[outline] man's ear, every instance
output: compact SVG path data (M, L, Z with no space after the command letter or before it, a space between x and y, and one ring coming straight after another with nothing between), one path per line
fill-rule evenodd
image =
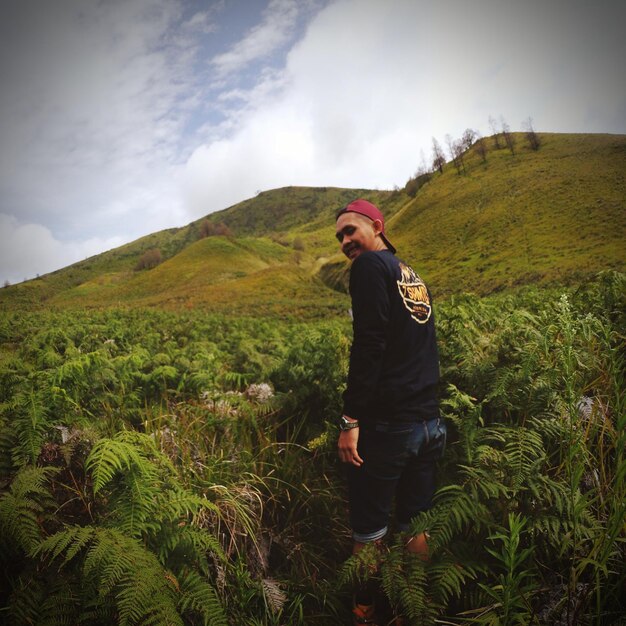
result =
M382 233L383 229L382 221L378 219L374 220L373 220L372 224L374 229L375 234L378 235Z

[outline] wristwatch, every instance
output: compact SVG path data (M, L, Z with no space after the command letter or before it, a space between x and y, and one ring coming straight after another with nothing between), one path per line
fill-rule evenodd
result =
M341 431L352 430L350 429L358 428L359 424L358 420L349 421L346 417L342 415L339 422L339 427Z

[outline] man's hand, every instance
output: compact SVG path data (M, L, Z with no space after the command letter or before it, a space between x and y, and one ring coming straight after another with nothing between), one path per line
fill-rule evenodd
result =
M338 449L339 457L342 462L350 463L359 468L363 463L363 459L358 455L357 446L359 434L359 428L354 428L349 430L341 431L338 440Z

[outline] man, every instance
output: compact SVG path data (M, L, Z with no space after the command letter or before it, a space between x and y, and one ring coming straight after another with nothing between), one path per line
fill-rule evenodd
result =
M426 285L410 267L395 256L396 250L386 237L383 216L377 207L366 200L357 199L337 213L336 236L344 253L352 262L350 277L353 323L353 340L338 443L339 457L348 467L350 521L353 532L353 554L358 553L367 543L380 542L387 533L394 502L397 531L407 532L411 519L430 507L435 488L436 462L443 452L446 434L445 425L440 417L437 396L439 368L431 297ZM374 623L374 609L370 591L362 588L356 595L354 614L356 624ZM407 538L407 550L426 560L428 554L427 537L423 534Z

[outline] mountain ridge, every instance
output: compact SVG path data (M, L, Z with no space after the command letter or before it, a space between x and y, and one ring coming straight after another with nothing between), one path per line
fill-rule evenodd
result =
M514 134L516 150L492 149L492 138L485 138L490 148L484 161L473 147L464 153L464 172L458 173L450 162L409 195L408 189L378 190L291 186L259 193L255 197L200 218L182 227L160 231L34 280L0 289L0 308L92 308L148 306L170 308L199 307L218 312L236 311L248 315L324 315L346 310L345 286L349 264L339 252L334 237L334 212L356 197L365 197L379 206L386 216L387 231L400 256L415 267L438 297L466 291L484 294L530 284L572 284L605 269L624 270L626 234L626 135L578 135L541 133L539 151L525 145L523 134ZM140 258L150 250L158 250L163 261L151 269L136 271ZM220 229L227 235L201 236Z

